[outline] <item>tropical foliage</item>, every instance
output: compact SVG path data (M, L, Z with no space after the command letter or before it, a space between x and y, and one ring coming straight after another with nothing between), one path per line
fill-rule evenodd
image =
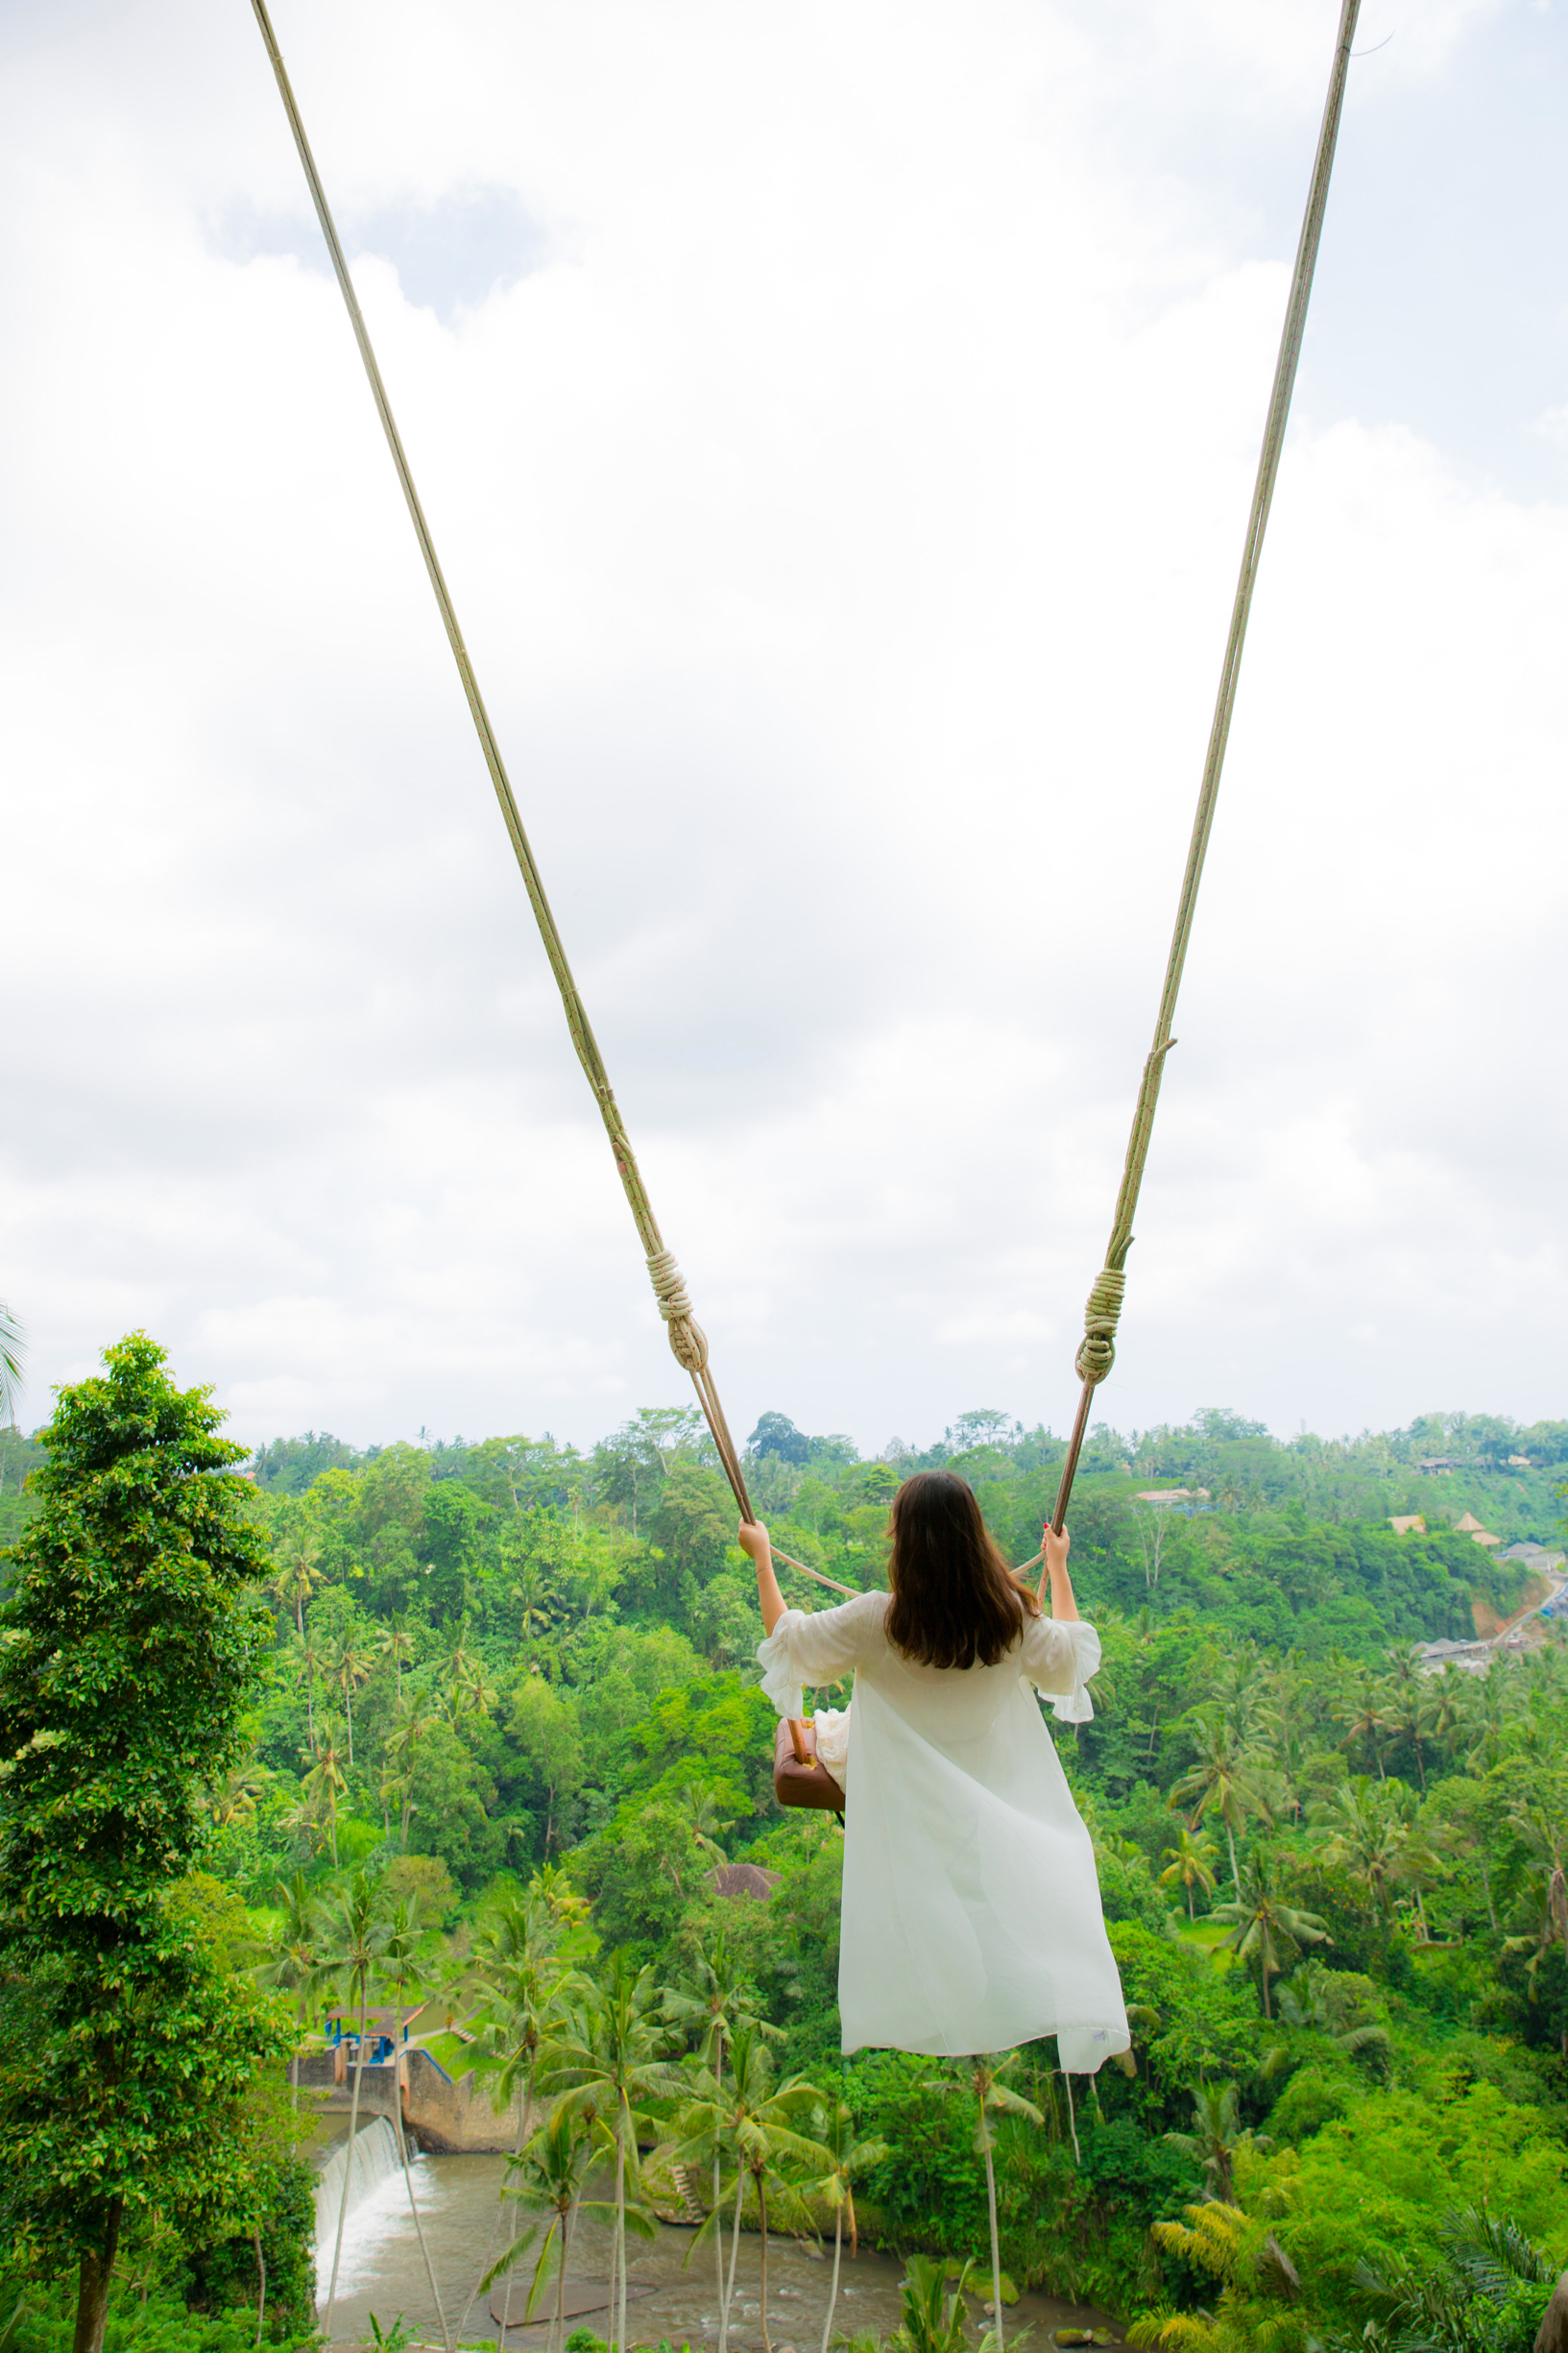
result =
M1291 1441L1217 1411L1181 1429L1092 1434L1073 1514L1075 1583L1105 1641L1095 1722L1057 1737L1093 1837L1135 2037L1125 2072L1065 2078L1050 2042L952 2068L899 2053L840 2057L834 2005L841 1835L830 1817L779 1814L771 1793L772 1713L757 1688L758 1616L728 1495L694 1414L642 1411L589 1452L519 1437L354 1450L319 1432L260 1449L240 1508L267 1604L272 1667L230 1747L202 1757L206 1915L230 1904L229 1975L307 2043L323 2001L423 1996L452 2029L446 2051L519 2119L513 2162L482 2272L444 2287L447 2336L463 2339L483 2277L565 2337L561 2259L585 2211L610 2223L617 2336L629 2241L679 2183L708 2215L690 2260L711 2267L724 2340L740 2280L767 2313L766 2246L779 2226L832 2238L834 2270L866 2239L913 2257L902 2338L922 2348L984 2317L1001 2345L1015 2281L1142 2316L1140 2341L1215 2345L1399 2344L1444 2294L1479 2347L1544 2307L1551 2269L1568 2260L1568 1650L1549 1618L1484 1673L1422 1671L1413 1645L1491 1633L1544 1593L1530 1545L1556 1540L1568 1427L1451 1416L1353 1442ZM1063 1445L995 1412L973 1412L920 1453L893 1442L876 1461L769 1413L752 1433L748 1477L782 1548L853 1586L880 1581L888 1499L907 1469L945 1462L968 1476L1014 1559L1032 1554ZM44 1527L56 1451L15 1440L45 1471L18 1565ZM193 2219L153 2280L188 2280ZM1469 1514L1504 1541L1483 1547L1456 1524Z

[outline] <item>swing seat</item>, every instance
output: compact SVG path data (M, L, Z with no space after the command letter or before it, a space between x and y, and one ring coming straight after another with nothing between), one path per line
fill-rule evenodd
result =
M831 1810L843 1817L845 1791L817 1758L815 1727L810 1719L780 1720L776 1734L774 1766L774 1790L780 1807Z

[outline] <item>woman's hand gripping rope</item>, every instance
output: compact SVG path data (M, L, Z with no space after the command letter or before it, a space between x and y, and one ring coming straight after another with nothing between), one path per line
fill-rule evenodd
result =
M1051 1615L1057 1620L1070 1623L1079 1617L1068 1570L1068 1558L1071 1540L1066 1528L1059 1535L1048 1519L1043 1532L1042 1555L1045 1565L1040 1587L1042 1591L1048 1577L1050 1585Z
M786 1608L773 1568L770 1543L766 1527L759 1522L741 1521L737 1533L737 1542L752 1560L756 1569L759 1600L766 1637L770 1636Z

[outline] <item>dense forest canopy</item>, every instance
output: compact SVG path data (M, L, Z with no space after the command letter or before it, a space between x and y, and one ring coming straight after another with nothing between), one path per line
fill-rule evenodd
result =
M1551 2266L1568 2261L1568 1651L1559 1618L1532 1613L1553 1586L1568 1424L1447 1414L1357 1440L1279 1439L1231 1411L1204 1410L1182 1427L1092 1433L1071 1517L1074 1583L1105 1643L1094 1723L1055 1736L1091 1830L1136 2036L1131 2074L1107 2070L1070 2116L1049 2042L1022 2053L1008 2078L1031 2111L998 2124L1003 2257L1013 2274L1136 2315L1149 2343L1178 2312L1189 2343L1347 2344L1395 2311L1394 2274L1448 2278L1465 2209L1509 2221ZM730 1496L694 1411L646 1408L586 1451L541 1435L351 1447L317 1431L260 1446L247 1475L269 1558L275 1664L243 1758L213 1791L206 1883L276 1941L290 1879L328 1899L359 1872L418 1902L453 1984L476 1962L495 1903L545 1876L585 1899L599 1969L648 1965L662 1988L690 1987L717 1945L736 1954L763 2015L784 2032L777 2065L830 2087L865 2141L889 2152L860 2187L867 2228L899 2250L983 2256L987 2222L967 2089L894 2053L840 2059L834 1996L841 1837L830 1817L781 1814L771 1795L772 1712L757 1688L760 1621ZM881 1582L888 1500L909 1470L945 1464L966 1475L1014 1560L1035 1552L1064 1443L1000 1411L974 1410L923 1449L893 1441L876 1458L769 1411L751 1433L747 1477L779 1545L852 1587ZM1519 1616L1527 1635L1484 1672L1430 1671L1414 1646L1493 1635ZM37 1454L15 1436L0 1442L0 1538L22 1523L17 1483ZM769 1901L718 1894L709 1874L722 1860L758 1862L779 1878ZM1516 2341L1528 2348L1547 2291L1518 2282ZM1507 2314L1480 2343L1512 2346ZM828 1604L797 1578L796 1606Z

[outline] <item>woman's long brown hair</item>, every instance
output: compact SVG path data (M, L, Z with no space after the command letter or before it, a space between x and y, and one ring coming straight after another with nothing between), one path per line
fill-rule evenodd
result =
M988 1529L972 1488L954 1473L935 1470L917 1473L904 1483L893 1500L889 1530L893 1545L887 1570L892 1596L884 1626L888 1639L906 1659L943 1668L997 1664L1018 1637L1026 1607Z

